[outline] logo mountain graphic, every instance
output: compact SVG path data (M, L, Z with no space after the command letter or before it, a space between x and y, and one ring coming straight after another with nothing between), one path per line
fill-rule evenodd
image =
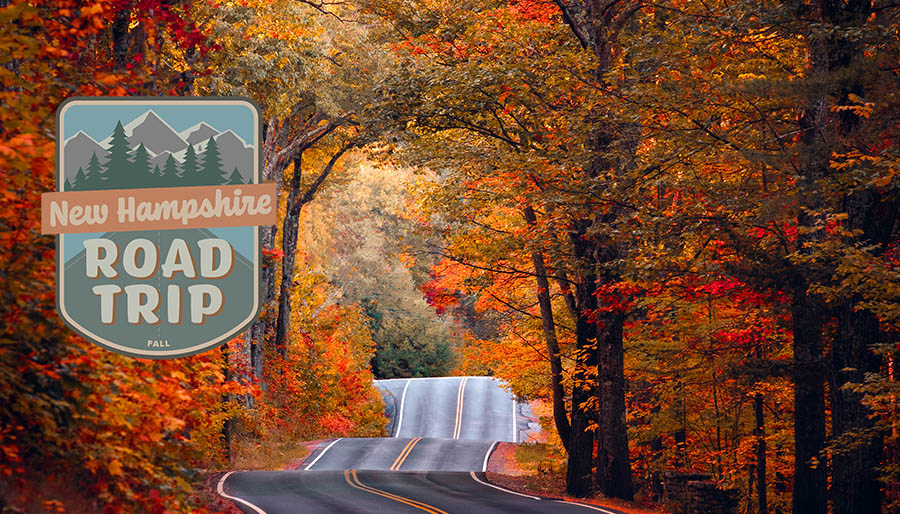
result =
M98 142L82 131L64 142L64 173L68 190L116 189L127 183L129 187L178 187L182 186L248 183L253 169L253 150L246 142L231 130L221 131L207 123L201 122L179 132L152 110L148 110L130 121L121 120L110 128L109 136ZM215 152L216 156L207 156L208 152ZM239 175L233 175L236 168ZM117 130L122 131L117 138Z
M142 143L151 152L155 154L165 151L177 152L186 148L188 144L180 135L152 111L150 109L142 115L128 123L124 127L130 149Z
M64 143L65 153L65 176L69 179L74 179L79 169L87 170L91 159L92 155L96 154L100 161L105 162L107 158L107 152L106 147L100 144L85 133L80 130L76 135L70 138Z
M219 135L219 131L203 122L186 129L179 133L179 136L191 145L204 142L211 136Z

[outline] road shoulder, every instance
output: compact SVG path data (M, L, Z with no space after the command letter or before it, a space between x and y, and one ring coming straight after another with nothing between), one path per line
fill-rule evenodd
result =
M510 490L526 494L575 502L607 508L627 514L661 514L665 512L662 506L654 504L644 504L613 499L595 497L584 499L575 498L565 494L565 480L564 473L556 472L551 469L544 469L536 472L524 468L516 459L516 444L500 442L490 456L485 476L489 482Z

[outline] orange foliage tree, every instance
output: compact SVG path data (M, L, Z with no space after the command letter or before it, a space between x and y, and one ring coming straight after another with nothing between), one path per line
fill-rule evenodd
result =
M504 2L485 9L433 5L441 13L421 26L421 11L373 4L401 33L394 47L411 71L395 94L405 102L406 159L439 173L423 204L445 215L447 259L434 273L454 272L435 283L434 298L453 298L456 289L478 295L487 312L511 323L500 337L478 342L471 350L481 366L523 385L531 373L543 371L544 394L559 398L559 383L573 378L567 407L554 410L560 436L569 431L569 491L587 495L593 487L612 496L629 497L623 451L629 447L637 472L673 466L710 471L718 480L741 486L745 509L762 512L791 504L794 511L821 514L827 509L829 475L835 512L878 512L886 479L896 473L896 454L885 456L883 440L895 440L896 418L886 406L895 402L897 301L895 249L898 233L896 113L898 80L893 30L899 10L890 2L613 2L606 4L561 0L554 3ZM629 439L621 436L618 371L625 362ZM523 353L533 358L506 367L490 355ZM584 443L585 423L598 438L592 449ZM592 467L597 481L591 485L585 474Z
M205 470L223 469L239 447L222 436L227 421L242 420L255 429L282 431L298 437L371 433L383 431L381 404L366 368L372 346L353 309L326 305L317 328L296 328L316 351L284 364L290 369L280 376L292 381L276 399L264 398L256 382L233 380L245 376L239 359L225 357L240 354L244 345L239 338L218 351L171 361L151 361L118 356L86 342L61 325L56 313L54 277L55 255L53 239L40 233L40 193L54 190L54 112L68 96L191 94L195 78L208 74L207 57L219 49L199 28L189 3L154 1L63 1L0 1L0 249L0 320L0 427L0 505L32 511L60 509L89 512L206 512L195 490ZM281 423L308 415L308 421L295 426L267 426L260 420L277 411Z

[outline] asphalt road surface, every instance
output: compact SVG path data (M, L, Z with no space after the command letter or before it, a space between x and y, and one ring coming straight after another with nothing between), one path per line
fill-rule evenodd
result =
M376 381L377 386L388 390L398 403L398 411L392 435L396 437L425 437L485 441L505 441L518 442L520 427L518 422L519 406L511 395L501 387L501 382L490 377L441 377L443 378L399 379Z
M219 494L230 499L244 512L250 514L380 513L478 514L483 513L589 513L622 514L612 509L520 494L489 483L483 474L491 452L499 441L519 442L528 428L519 405L497 380L488 377L445 377L375 381L386 393L392 404L392 438L342 438L324 442L294 471L252 471L227 473L217 484Z

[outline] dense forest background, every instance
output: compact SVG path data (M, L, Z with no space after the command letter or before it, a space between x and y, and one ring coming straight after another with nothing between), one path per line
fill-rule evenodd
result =
M383 405L372 378L488 373L505 379L519 397L546 405L549 448L572 496L648 497L655 472L675 469L707 472L723 486L740 489L743 513L870 514L900 510L900 421L898 367L900 352L900 5L883 0L553 0L378 0L324 1L0 0L0 508L97 512L210 512L202 481L209 472L237 467L277 467L295 453L299 442L322 437L380 435L384 430ZM264 178L280 187L279 225L264 228L266 307L246 334L211 353L170 361L148 361L111 354L80 339L59 322L54 305L54 239L40 235L39 194L55 189L54 111L62 100L79 95L240 95L252 98L264 111Z

